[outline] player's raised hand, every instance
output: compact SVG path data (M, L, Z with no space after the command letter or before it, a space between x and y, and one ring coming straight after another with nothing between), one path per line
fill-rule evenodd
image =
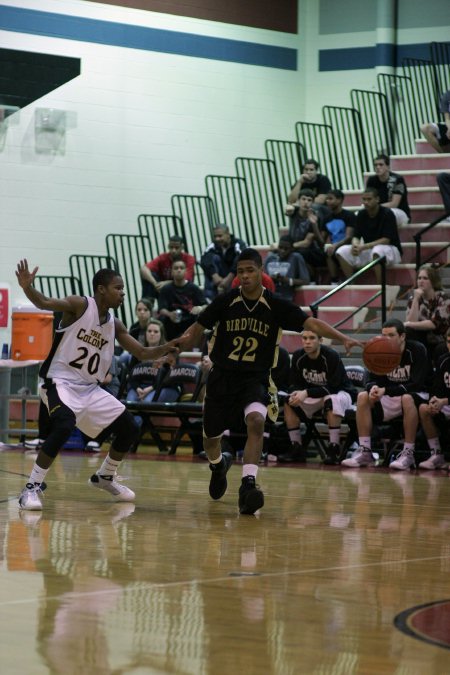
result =
M19 284L23 289L27 288L33 284L36 275L39 268L37 266L30 272L27 259L23 259L17 264L17 268L15 273Z

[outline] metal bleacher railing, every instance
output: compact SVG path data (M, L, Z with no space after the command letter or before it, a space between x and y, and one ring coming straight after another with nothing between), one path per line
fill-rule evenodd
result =
M215 203L208 195L177 195L172 196L171 200L173 213L180 219L183 224L186 249L199 261L202 254L211 241L213 227L219 222ZM197 282L200 286L204 286L204 277L203 270L197 265Z
M450 42L441 43L433 42L430 45L431 62L432 61L435 73L435 78L439 95L450 89Z
M322 110L325 123L333 129L334 147L341 158L352 156L352 162L341 161L339 169L341 180L347 189L358 189L361 185L363 172L369 169L369 162L366 139L363 134L361 116L357 109L334 106L324 106Z
M389 150L389 154L394 146L387 100L386 96L380 92L354 89L350 92L353 108L358 112L358 116L361 126L361 165L364 166L364 170L369 170L372 165L372 158L378 153L380 148L385 148Z
M227 224L234 233L238 233L238 236L248 242L252 241L253 225L252 214L250 208L246 181L242 177L234 176L208 175L205 179L206 190L209 198L215 203L216 207L218 222Z
M371 159L379 152L390 154L407 154L414 151L414 139L420 136L420 125L427 121L439 119L439 99L442 93L450 88L450 43L430 43L430 60L404 58L402 62L403 75L381 74L377 76L379 92L355 89L351 91L352 107L326 106L322 109L323 122L309 123L300 121L296 123L297 140L305 146L307 155L319 161L322 172L327 174L334 185L343 189L362 188L363 172L369 170Z
M42 275L35 276L34 285L40 292L49 297L58 298L63 298L70 295L82 295L82 286L79 278L74 276Z
M138 225L139 235L147 237L150 241L151 249L152 253L151 257L154 258L167 249L168 241L171 235L177 235L181 237L185 240L185 234L184 225L180 217L172 215L144 214L138 215Z
M436 219L412 236L416 244L415 266L417 271L421 265L432 262L436 258L444 251L450 248L450 242L437 250L431 255L426 258L422 258L422 250L421 246L423 237L443 220L448 216L448 214L444 214Z
M104 268L107 268L115 270L117 266L115 259L106 255L94 255L72 254L69 259L70 270L72 277L80 281L82 295L92 295L92 280L95 273Z
M415 108L411 106L412 96L412 84L410 78L405 76L386 74L377 74L378 85L381 95L385 98L387 109L387 115L390 132L389 135L390 143L385 146L389 150L389 154L412 154L414 151L414 141L415 137L419 132L419 125ZM362 105L360 110L366 110ZM415 128L416 133L410 133ZM383 147L382 144L377 147Z
M409 77L412 87L412 99L411 104L415 111L416 118L413 132L420 132L420 125L425 122L437 119L438 113L438 101L440 95L438 89L435 68L431 60L427 60L412 58L404 58L402 63L404 73Z
M288 195L301 174L303 166L307 157L305 147L300 143L296 141L288 141L272 139L265 140L266 157L274 163L282 193L284 195Z
M332 185L345 187L341 175L341 158L338 154L335 145L333 135L333 130L331 126L323 123L313 123L298 121L295 126L297 140L305 147L308 158L313 158L320 163L321 172L325 174L330 178Z
M245 180L247 187L250 211L252 215L253 229L253 236L248 243L255 245L264 245L278 240L279 229L285 225L283 213L286 197L282 190L274 161L267 159L244 157L239 157L234 160L238 176Z
M125 299L123 304L119 310L120 318L127 327L130 327L135 319L135 305L137 301L141 296L142 286L140 274L140 267L152 258L152 254L151 243L148 237L139 235L117 234L108 234L106 238L107 254L117 262L116 268L124 280L126 291Z
M367 306L377 298L381 296L381 321L383 324L386 319L386 260L385 255L373 260L336 287L332 289L324 295L314 301L310 306L311 311L314 317L318 317L318 312L322 303L338 294L343 289L347 286L354 283L361 276L376 266L381 266L381 281L380 290L375 292L373 295L350 314L334 325L336 329L355 314L362 308Z

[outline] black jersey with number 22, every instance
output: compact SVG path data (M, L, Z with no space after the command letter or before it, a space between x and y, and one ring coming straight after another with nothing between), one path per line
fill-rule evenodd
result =
M225 370L250 371L265 371L271 369L278 354L278 348L283 330L302 331L304 323L308 317L298 306L284 299L277 298L265 288L258 300L248 300L241 295L241 290L238 288L217 297L200 315L198 321L202 326L213 331L210 343L210 357L213 364Z

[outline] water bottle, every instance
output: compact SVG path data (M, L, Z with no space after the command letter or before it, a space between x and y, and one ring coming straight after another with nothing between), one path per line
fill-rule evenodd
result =
M1 358L2 360L10 358L9 357L9 347L7 343L3 343L2 350Z
M176 309L175 312L175 323L180 323L182 319L182 310L180 309Z

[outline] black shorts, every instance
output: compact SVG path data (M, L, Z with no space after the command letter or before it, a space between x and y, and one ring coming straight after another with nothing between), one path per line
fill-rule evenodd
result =
M450 140L447 136L447 127L445 124L439 123L437 124L439 131L439 135L437 139L440 146L443 147L450 145Z
M270 403L269 388L269 374L264 372L253 372L227 371L221 370L214 366L209 373L206 388L206 394L204 402L203 419L204 435L209 438L221 436L226 429L237 430L244 426L244 410L249 404L258 402L266 406Z

